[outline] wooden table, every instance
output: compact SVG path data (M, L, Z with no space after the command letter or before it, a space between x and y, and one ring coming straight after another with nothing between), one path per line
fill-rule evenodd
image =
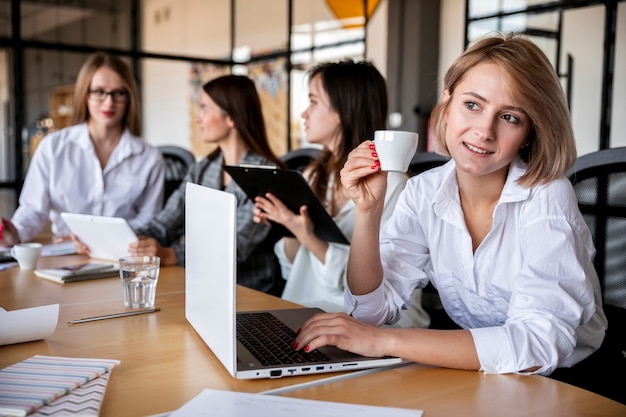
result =
M55 333L45 340L0 347L0 367L5 367L36 354L59 356L119 359L122 363L113 370L101 410L101 416L146 416L175 410L206 388L250 392L270 392L294 397L418 409L425 410L425 417L460 415L467 416L626 416L626 406L584 390L542 376L485 375L481 373L428 367L414 364L399 368L366 374L332 374L246 381L238 380L231 377L185 319L184 310L184 269L179 267L163 267L157 288L156 305L161 308L161 312L72 325L66 324L70 320L124 311L119 278L110 278L66 284L60 284L35 277L32 271L24 271L14 268L0 272L0 306L8 310L60 303L60 317ZM293 307L293 303L239 286L237 290L238 310ZM40 259L39 267L58 266L85 260L77 255Z
M155 305L161 308L161 312L71 325L67 321L125 311L123 304L120 279L115 277L89 281L61 284L35 277L32 271L24 271L14 268L0 272L0 307L9 310L60 303L59 321L55 333L45 340L0 347L0 369L37 354L41 355L119 359L122 363L112 370L100 416L142 416L175 410L194 397L204 388L256 392L320 380L334 374L259 380L239 380L232 378L214 355L185 319L184 280L184 269L180 267L163 267L160 272ZM238 309L245 310L294 307L293 303L242 287L237 288ZM65 265L85 259L79 256L64 256L55 258L41 258L39 268Z
M328 383L282 394L289 397L424 410L424 417L476 416L485 417L531 417L546 416L626 417L626 406L610 399L550 378L537 375L530 376L510 375L487 375L481 372L456 370L412 364L408 366L346 380Z

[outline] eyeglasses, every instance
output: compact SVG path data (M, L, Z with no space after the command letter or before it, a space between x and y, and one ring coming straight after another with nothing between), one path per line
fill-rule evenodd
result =
M97 89L93 90L88 90L89 98L95 101L99 102L103 102L106 100L107 96L111 96L113 102L118 103L125 103L129 101L129 96L127 91L123 90L118 90L106 91L101 89Z

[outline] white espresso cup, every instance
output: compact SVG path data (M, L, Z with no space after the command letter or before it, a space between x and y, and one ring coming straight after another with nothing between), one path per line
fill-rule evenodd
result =
M407 172L411 161L417 149L418 143L418 134L414 132L389 130L377 130L374 134L374 143L382 171L388 171Z
M20 269L26 270L31 269L35 269L38 261L41 255L42 247L41 243L21 243L13 246L11 250L11 254L17 261Z

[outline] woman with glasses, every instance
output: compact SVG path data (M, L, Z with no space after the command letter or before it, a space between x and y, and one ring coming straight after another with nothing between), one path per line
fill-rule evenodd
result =
M19 200L19 205L11 220L3 219L1 246L33 240L49 219L55 238L66 239L71 233L60 217L60 212L70 212L127 218L132 228L138 228L151 219L163 206L164 164L160 151L141 139L141 115L136 84L128 65L117 57L101 53L95 53L89 57L80 70L74 89L73 112L70 126L49 134L40 142L31 160Z

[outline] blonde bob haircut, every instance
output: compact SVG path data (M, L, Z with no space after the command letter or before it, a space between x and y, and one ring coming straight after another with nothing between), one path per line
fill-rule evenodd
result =
M553 180L562 177L576 160L576 145L569 111L560 81L552 65L540 48L531 41L518 34L494 35L483 38L467 49L450 67L444 77L444 90L448 91L451 98L455 94L455 89L469 70L482 63L493 63L499 67L511 95L515 97L520 107L525 111L531 122L531 126L526 143L519 151L520 157L528 164L526 173L518 180L519 184L528 187ZM446 115L450 100L440 101L433 110L431 123L439 153L450 155L446 145Z
M110 69L119 75L123 83L129 98L127 105L125 114L122 120L123 127L128 128L133 135L140 137L142 133L141 114L137 85L130 69L128 65L118 57L101 52L97 52L88 57L80 69L74 89L73 104L73 112L70 124L74 125L86 122L89 118L87 103L90 86L94 73L99 69L105 67Z

